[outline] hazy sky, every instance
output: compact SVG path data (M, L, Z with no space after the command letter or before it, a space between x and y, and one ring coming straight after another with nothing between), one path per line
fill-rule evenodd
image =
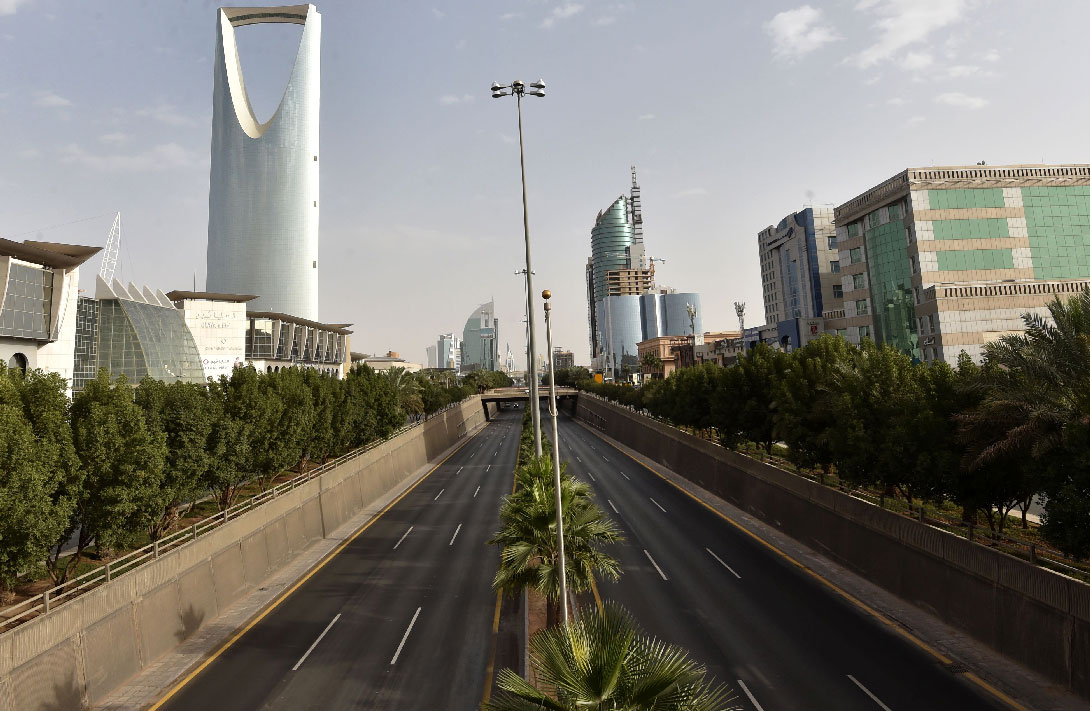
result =
M489 98L491 81L546 79L548 97L524 101L527 172L537 288L554 291L555 341L588 362L584 269L595 215L628 189L630 164L640 172L648 253L667 261L657 269L659 284L701 293L707 330L735 328L732 301L747 301L749 326L764 322L755 234L808 203L838 205L909 165L1089 162L1085 30L1090 20L1090 2L951 0L848 0L840 2L547 2L536 0L433 2L331 0L317 4L322 16L320 311L324 322L354 322L353 351L394 351L419 362L440 331L458 331L479 303L495 297L502 334L522 363L523 282L511 273L524 264L516 120L514 100ZM124 214L120 278L166 290L204 284L215 7L214 2L0 0L0 236L103 245L115 211ZM274 111L292 64L301 27L266 25L238 29L246 83L262 121ZM97 258L85 270L83 288L92 288Z

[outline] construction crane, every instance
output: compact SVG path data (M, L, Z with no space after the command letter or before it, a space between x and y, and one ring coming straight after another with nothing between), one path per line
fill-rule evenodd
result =
M116 264L119 250L119 245L121 233L121 216L119 211L116 215L109 233L100 268L100 277L108 284L113 281Z

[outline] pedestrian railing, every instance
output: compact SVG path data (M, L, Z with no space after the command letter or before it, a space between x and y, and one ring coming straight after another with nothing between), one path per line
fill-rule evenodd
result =
M43 614L93 588L110 581L191 542L234 519L284 494L339 466L348 462L401 435L422 425L435 416L462 405L464 400L445 406L421 420L407 424L383 439L372 442L271 487L206 518L110 561L103 565L0 611L0 632Z

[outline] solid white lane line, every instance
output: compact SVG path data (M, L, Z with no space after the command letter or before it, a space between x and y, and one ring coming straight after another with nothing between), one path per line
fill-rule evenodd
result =
M437 501L440 496L441 496L443 492L444 494L445 488L439 492L433 500L433 501Z
M413 528L411 525L408 529L393 547L393 550L397 548L409 534Z
M596 480L594 476L589 472L588 471L588 475L592 481L596 482Z
M473 498L477 498L476 497L479 492L481 487L479 486L478 486L474 493Z
M292 671L296 671L300 667L315 648L341 616L339 612L331 621L303 655L292 668Z
M624 472L620 472L623 477L627 480L631 480L630 479Z
M861 690L876 703L879 707L885 711L891 711L891 709L885 704L860 682L853 676L849 674L847 677Z
M611 500L607 499L607 501L612 509L613 509L615 513L619 514L619 512L616 507Z
M454 542L462 526L461 522L457 527L448 545L453 545Z
M663 572L647 550L644 548L644 553L660 575L664 581L668 580L667 576Z
M757 701L753 695L742 680L738 679L738 683L741 688L750 701L754 706L757 711L764 711L761 705Z
M649 497L652 503L658 507L663 513L667 513L665 509L656 501L654 499Z
M713 557L724 567L733 574L736 578L741 579L741 576L722 560L718 555L708 548L704 549Z
M395 664L420 613L422 608L418 607L394 655L391 660L390 665L394 665Z

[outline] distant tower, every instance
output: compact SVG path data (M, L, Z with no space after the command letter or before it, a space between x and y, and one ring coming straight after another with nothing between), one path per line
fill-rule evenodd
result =
M734 305L739 324L739 328L740 332L744 332L745 330L744 322L745 302L734 302Z
M259 295L250 305L251 310L279 312L318 321L319 127L321 17L313 4L277 7L232 7L219 9L214 77L206 289L210 291ZM277 110L266 123L259 123L248 99L235 39L235 27L263 23L288 23L304 25L293 70Z

